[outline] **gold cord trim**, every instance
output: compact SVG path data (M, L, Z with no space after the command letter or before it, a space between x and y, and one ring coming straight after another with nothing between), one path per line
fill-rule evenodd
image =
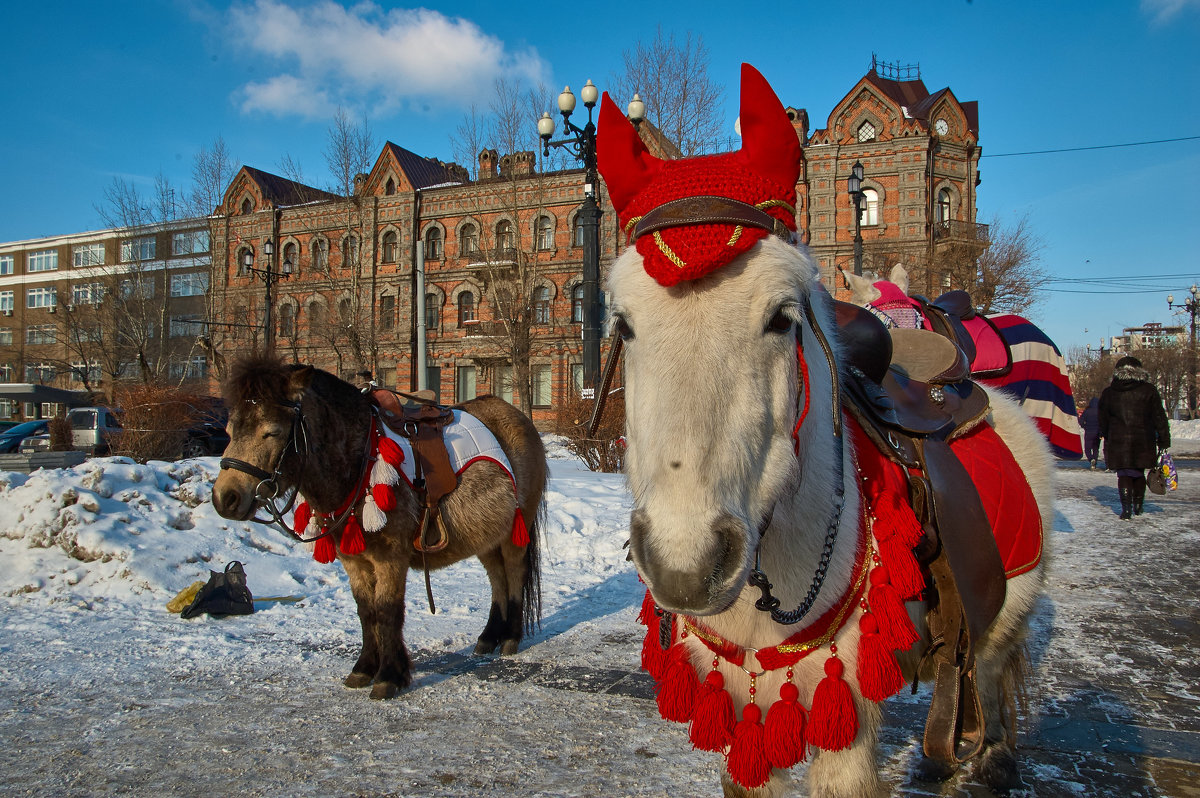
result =
M653 234L655 242L662 253L675 265L681 270L687 267L685 263L676 253L675 254L662 238L659 231L655 231Z
M781 207L786 209L794 215L796 212L794 207L785 201L776 199L757 203L754 207L761 210L765 210L772 207Z
M742 225L737 225L731 237L727 242L727 246L732 247L734 246L742 234L743 230L744 229Z

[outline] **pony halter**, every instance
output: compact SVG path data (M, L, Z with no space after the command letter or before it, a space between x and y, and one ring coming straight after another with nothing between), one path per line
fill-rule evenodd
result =
M254 494L255 509L252 521L267 524L273 523L285 531L291 531L283 517L292 509L299 491L294 487L281 510L275 502L280 497L283 462L290 448L302 458L301 469L310 451L308 430L299 402L280 405L292 411L292 423L288 439L277 456L272 471L267 471L243 460L230 457L221 457L220 470L236 470L258 479ZM259 518L257 512L261 509L265 509L271 518Z

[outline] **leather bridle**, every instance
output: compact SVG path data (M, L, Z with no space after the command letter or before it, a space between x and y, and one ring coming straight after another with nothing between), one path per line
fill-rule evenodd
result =
M291 529L282 517L291 511L299 493L298 486L293 486L287 496L285 505L281 508L276 503L280 497L283 462L290 448L301 458L299 470L303 471L306 459L310 452L308 427L301 409L301 402L297 402L279 405L292 412L292 421L288 439L277 456L271 472L240 459L222 456L219 468L239 471L259 480L254 491L254 514L251 520L266 524L274 523L287 532L294 535L300 534ZM257 514L260 509L265 510L270 518L260 518ZM312 538L301 542L309 542L320 538ZM247 400L254 404L258 400Z

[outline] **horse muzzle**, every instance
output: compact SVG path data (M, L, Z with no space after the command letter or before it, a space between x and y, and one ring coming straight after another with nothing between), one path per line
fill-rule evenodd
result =
M228 519L242 521L249 520L253 517L256 505L254 485L247 486L237 484L238 480L228 477L227 473L222 473L214 483L211 500L214 507L221 516Z
M637 508L631 515L630 548L633 561L658 606L668 611L696 616L712 615L728 609L746 584L748 566L745 558L749 531L746 524L732 515L723 512L704 532L689 537L684 544L693 555L688 558L696 564L679 567L665 552L672 548L656 538L657 532L645 511Z

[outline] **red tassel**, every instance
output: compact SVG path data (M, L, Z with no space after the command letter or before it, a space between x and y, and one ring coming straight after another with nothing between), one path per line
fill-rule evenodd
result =
M293 523L293 534L297 537L303 537L304 531L307 527L312 514L309 506L307 502L301 502L296 508L294 512Z
M890 571L885 567L878 567L871 570L870 579L872 586L868 594L868 603L878 625L879 633L887 648L900 651L908 651L920 638L911 620L897 591L889 582Z
M389 485L383 483L374 485L371 489L371 494L376 504L381 511L388 512L394 510L397 505L397 501L394 489Z
M641 654L641 667L658 682L663 678L667 662L667 652L662 649L659 642L659 626L656 618L653 623L648 626Z
M798 702L798 688L790 681L784 683L780 689L780 698L769 709L765 724L765 748L767 759L774 768L786 769L806 759L807 747L804 741L805 710Z
M888 568L889 580L903 599L916 598L924 589L925 583L918 564L912 552L912 547L897 534L878 541L880 559Z
M872 511L875 521L873 527L876 538L881 541L889 537L898 537L911 548L919 543L925 531L910 505L894 490L884 489L872 501Z
M655 612L656 605L650 592L646 590L637 621L643 625L649 626L653 623L657 623L658 616Z
M343 529L340 544L341 551L347 555L354 555L361 554L365 549L365 542L361 525L356 516L351 513Z
M690 659L690 653L684 644L676 643L667 654L663 678L657 682L657 701L660 713L664 719L680 722L688 722L692 717L699 685L699 680Z
M899 692L904 682L899 666L892 651L881 637L876 619L870 612L862 614L859 622L861 634L856 655L856 674L861 695L872 701L879 702Z
M380 457L386 462L398 470L405 459L402 449L390 438L384 436L379 439L378 449Z
M524 516L519 506L515 513L512 527L511 538L513 545L520 547L529 546L530 539Z
M714 752L722 752L731 743L735 720L731 695L724 688L724 676L715 668L707 676L704 683L700 685L693 714L689 736L694 748Z
M733 781L749 789L756 788L766 783L770 776L771 766L764 749L765 728L760 721L761 711L757 704L750 703L743 708L742 719L736 725L726 763L726 768Z
M331 535L325 535L314 542L313 557L315 561L326 564L331 563L336 559L336 552Z
M857 717L849 685L841 678L844 670L842 662L835 655L825 662L826 677L821 680L815 691L805 735L807 743L823 749L835 751L847 748L853 743L858 731Z

